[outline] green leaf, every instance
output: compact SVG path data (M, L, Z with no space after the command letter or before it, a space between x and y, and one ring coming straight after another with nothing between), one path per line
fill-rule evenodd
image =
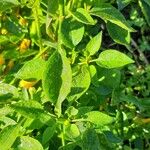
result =
M96 23L90 15L89 12L88 13L85 9L81 8L79 8L75 11L77 12L71 12L71 13L75 19L82 23L87 24L94 25Z
M108 49L110 50L106 50L100 53L99 57L96 62L97 62L98 65L105 68L117 68L122 67L128 64L133 63L134 63L134 61L126 55L125 54L113 49Z
M4 11L20 4L19 3L17 0L1 0L0 3L0 12Z
M144 0L140 0L138 1L142 11L149 26L150 26L150 2Z
M3 129L0 133L0 149L2 150L6 150L10 149L13 144L18 136L19 135L20 125L18 124L16 125L10 125Z
M100 87L100 85L101 85L112 90L113 89L119 87L121 79L121 74L119 70L117 69L110 69L98 67L97 70L97 81Z
M35 79L39 80L42 79L43 73L43 71L46 65L46 62L41 58L36 58L38 59L34 59L25 63L21 69L17 72L16 77L17 78L26 80L27 79Z
M55 104L56 108L56 112L57 112L59 116L61 112L61 104L65 99L69 93L71 88L72 74L72 73L71 69L70 64L64 52L61 52L55 51L51 56L48 61L47 64L47 66L44 73L43 80L43 89L47 98L53 103Z
M9 84L0 82L0 97L5 95L10 94L15 97L18 97L19 96L18 89L15 87Z
M58 0L51 0L49 1L48 2L48 6L47 10L48 14L52 14L52 15L56 14L56 13L58 9L58 4L59 4Z
M103 4L99 7L96 7L92 8L91 13L92 15L97 16L101 18L105 21L109 21L125 29L126 30L128 30L130 32L135 32L135 31L129 24L124 17L120 12L119 10L118 10L114 7L109 4Z
M26 101L18 102L14 104L11 104L10 107L11 108L22 115L27 118L37 119L41 121L42 123L47 124L53 122L54 122L54 120L49 114L44 111L41 105L41 104L36 101L30 100L31 101Z
M117 0L118 9L121 10L131 3L132 0Z
M47 127L44 132L42 136L42 143L45 144L51 139L55 132L56 124L52 124L52 126Z
M73 48L75 46L82 40L84 33L84 25L82 23L78 22L75 20L65 19L62 24L61 33L61 38L65 46L70 47L68 48Z
M94 37L90 40L86 47L86 51L88 51L90 55L93 55L100 49L102 40L102 31L99 33Z
M85 116L86 120L96 125L96 127L98 127L112 123L114 121L113 117L110 116L101 112L97 111L92 111L85 114Z
M90 85L91 80L89 71L88 70L87 66L82 66L84 67L81 67L77 74L76 73L74 77L73 75L72 84L71 91L68 96L67 99L70 101L74 101L78 99L86 92Z
M97 132L93 129L87 129L84 133L82 139L82 149L85 150L100 150L100 144L98 136L96 133Z
M120 27L119 26L108 21L107 24L107 29L111 38L117 43L120 44L127 46L129 46L130 40L130 32L129 32L126 30Z
M17 142L18 142L15 148L13 149L16 150L43 150L43 148L40 142L37 140L33 138L26 136L21 136Z
M67 124L69 125L65 126L65 135L66 139L73 141L78 137L79 137L80 133L78 128L76 124Z

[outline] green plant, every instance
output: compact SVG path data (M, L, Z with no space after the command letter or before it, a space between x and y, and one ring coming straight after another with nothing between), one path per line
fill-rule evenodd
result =
M93 0L89 1L79 0L52 0L48 1L44 0L11 0L13 1L4 0L0 2L1 31L0 40L0 67L1 71L0 94L0 149L3 150L46 150L50 149L55 150L77 150L81 149L86 150L105 150L112 149L117 150L134 148L140 150L149 149L149 106L148 91L146 88L136 95L132 87L137 88L136 81L142 73L149 72L148 61L143 52L138 50L142 58L141 60L147 65L146 70L138 72L133 59L138 63L138 59L131 47L130 41L136 49L136 43L130 36L131 33L138 32L129 25L134 20L132 15L130 22L126 19L120 10L126 7L130 4L136 4L130 0L126 1L121 1ZM145 23L142 15L143 24L149 25L149 17L146 12L150 6L148 1L142 0L139 5L147 21ZM144 77L138 83L141 89L145 81L150 79L149 74L146 74L146 78ZM124 67L129 64L133 64L125 68ZM137 74L130 78L133 73ZM117 3L119 10L115 7ZM142 116L137 116L138 112Z

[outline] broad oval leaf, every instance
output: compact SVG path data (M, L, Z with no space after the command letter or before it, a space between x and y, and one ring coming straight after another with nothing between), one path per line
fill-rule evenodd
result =
M82 66L80 69L79 71L78 69L78 73L73 76L72 80L72 84L71 91L68 96L68 98L67 96L68 101L74 101L78 99L86 92L90 85L91 79L90 74L87 68L87 66Z
M13 144L18 136L19 136L20 126L20 124L16 124L18 125L10 125L4 128L0 133L0 150L6 150L10 149Z
M42 79L43 73L44 67L45 69L46 62L41 58L38 58L34 59L25 63L21 69L20 69L16 75L16 78L27 80L25 79L35 79L39 80Z
M43 148L40 142L37 140L28 136L21 136L18 140L18 144L19 145L15 146L14 150L43 150Z
M85 117L87 120L88 121L96 125L97 127L112 123L114 120L114 118L108 115L98 111L92 111L87 113L86 112Z
M97 62L98 65L105 68L117 68L122 67L128 64L133 63L134 63L134 61L126 55L125 54L113 49L108 49L110 50L106 50L100 53L99 57L96 62Z
M77 12L71 12L71 13L76 20L78 20L78 21L83 23L86 24L94 25L96 23L90 15L86 10L82 8L79 8L75 11Z
M86 49L90 55L93 55L100 49L102 40L102 31L99 33L90 40L86 47Z
M106 25L107 25L107 29L111 38L117 43L127 46L129 46L130 40L130 32L124 29L119 26L108 21Z
M128 30L130 32L135 32L135 31L129 24L124 17L120 12L120 11L116 9L116 8L109 4L104 4L100 5L100 7L96 7L92 8L91 13L92 15L97 16L101 18L105 21L109 21L125 29L126 30Z
M44 73L43 80L43 88L46 96L51 102L55 104L57 111L56 109L56 113L58 111L60 116L61 108L61 104L65 99L70 91L71 87L72 75L71 67L69 62L64 52L61 52L55 51L49 59L47 63L47 66Z

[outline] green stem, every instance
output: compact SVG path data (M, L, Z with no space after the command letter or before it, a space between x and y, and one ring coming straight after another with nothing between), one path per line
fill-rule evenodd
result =
M39 15L38 11L40 10L40 2L41 1L37 0L36 1L34 4L33 8L33 12L36 24L37 35L39 40L39 44L40 52L41 52L43 48L42 39L40 27L40 22Z

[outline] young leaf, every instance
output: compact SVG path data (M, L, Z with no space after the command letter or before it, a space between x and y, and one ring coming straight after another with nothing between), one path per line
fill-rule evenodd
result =
M61 38L65 46L70 47L68 48L73 48L75 46L82 40L84 32L84 25L81 23L75 20L65 19L62 24L61 33Z
M18 141L18 145L16 145L14 149L17 150L43 150L43 148L40 142L37 140L28 136L21 136Z
M10 149L17 137L18 137L20 128L20 124L16 124L18 125L10 125L4 128L0 133L0 149L2 150L6 150Z
M38 80L42 79L43 73L43 71L45 67L46 63L43 59L39 58L35 59L34 59L25 63L21 69L20 69L16 75L16 78L27 80L25 79L36 79Z
M106 25L107 25L107 29L111 38L117 43L120 44L127 46L129 45L130 41L130 32L120 27L119 26L108 21Z
M93 129L87 129L84 133L82 139L82 149L85 150L100 150L100 144L98 136L96 133L97 132Z
M49 59L47 63L47 66L44 73L43 80L43 88L45 92L45 94L50 101L55 104L57 110L60 116L61 108L61 103L63 102L70 91L71 87L72 75L71 68L68 60L64 52L61 52L55 51Z
M20 102L10 105L10 109L11 108L25 117L28 118L38 119L43 123L47 124L51 122L54 122L54 119L48 114L44 111L41 105L41 104L36 101L31 100L29 101L24 101Z
M97 16L101 18L105 21L109 21L121 27L130 32L134 32L135 31L128 23L124 17L120 12L120 11L116 9L116 8L109 4L103 4L99 7L96 7L92 8L91 13L92 15Z
M134 61L126 55L118 51L113 49L108 49L110 50L106 50L100 53L99 57L96 62L97 62L98 65L105 68L117 68L122 67L128 64L133 63L134 63Z
M95 22L88 12L84 9L83 8L79 8L75 11L77 12L71 12L71 13L76 20L78 20L78 21L83 23L86 24L94 25L95 23Z
M90 53L88 54L93 55L100 49L102 40L102 31L99 33L94 37L90 40L86 47L86 50Z
M89 70L88 72L87 66L83 66L83 68L82 66L80 71L79 69L79 72L73 77L72 82L71 92L69 94L67 98L69 101L73 101L78 99L86 92L90 85L91 80Z
M96 125L97 127L112 123L114 120L113 118L108 115L98 111L92 111L87 113L86 112L85 117L87 120L88 121Z

